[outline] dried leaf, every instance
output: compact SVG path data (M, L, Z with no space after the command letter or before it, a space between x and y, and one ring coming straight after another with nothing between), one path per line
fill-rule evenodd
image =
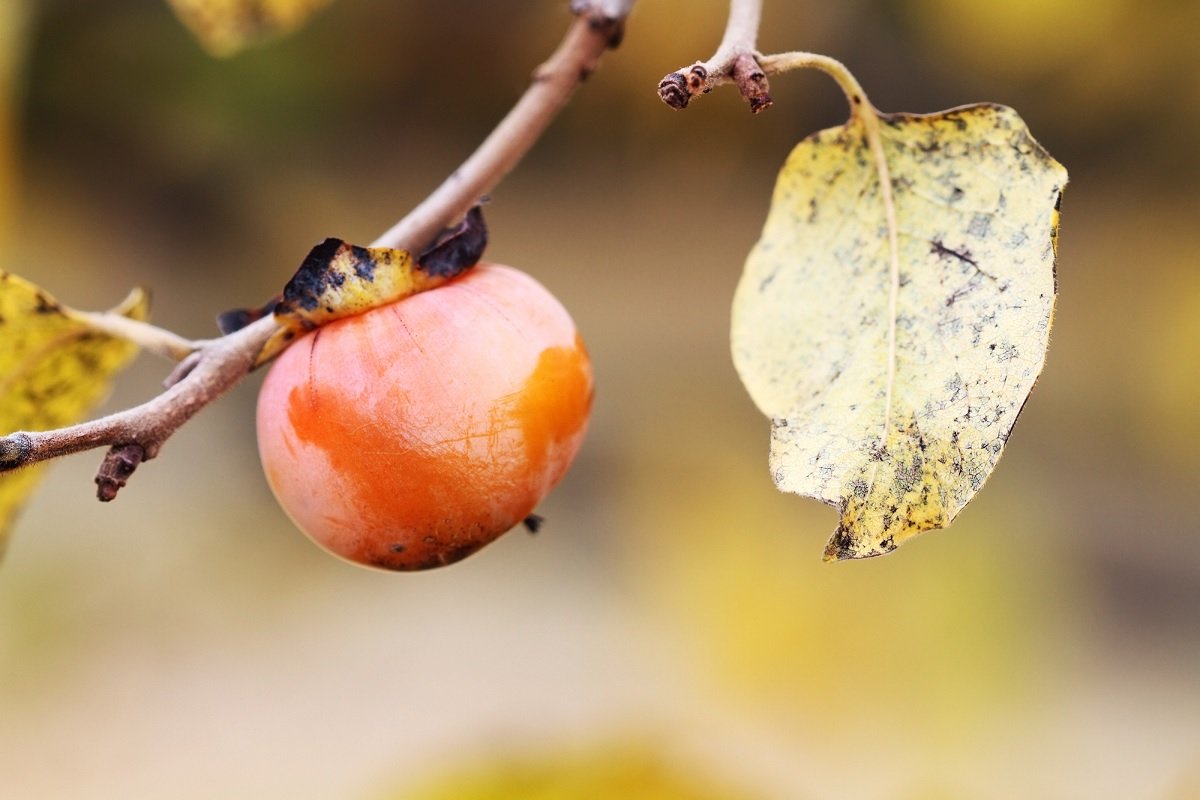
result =
M63 305L41 289L19 277L0 270L0 431L5 433L23 430L53 430L77 423L109 393L110 378L136 356L138 347L130 342L95 332L87 323L72 316L77 313ZM2 554L15 514L40 477L40 465L0 474L0 550ZM138 288L112 311L134 319L147 319L150 298ZM8 454L0 453L1 464Z
M839 509L842 519L826 550L826 559L859 558L887 553L918 532L947 526L989 476L1044 362L1056 290L1054 270L1058 207L1067 172L1037 143L1013 109L980 104L931 115L880 115L880 134L891 182L896 237L895 272L885 197L862 114L841 127L817 133L797 145L780 174L762 237L750 254L733 304L732 347L737 370L760 410L772 420L770 467L778 488L819 499Z
M227 334L271 312L281 328L267 341L254 366L260 366L275 357L300 335L337 319L355 315L439 286L479 262L487 241L487 228L480 208L476 205L457 227L444 231L433 246L422 254L418 263L408 251L386 248L361 247L330 237L312 249L279 298L273 299L260 309L237 309L225 312L218 317L218 327Z
M332 0L167 0L176 14L210 53L216 56L232 55L264 39L288 33L300 27L310 15L327 5Z

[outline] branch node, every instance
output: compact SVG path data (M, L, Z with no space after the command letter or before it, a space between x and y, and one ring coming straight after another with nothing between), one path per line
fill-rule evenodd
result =
M146 459L146 452L140 444L115 445L110 448L98 470L95 480L98 487L97 496L101 502L108 502L114 499L141 462Z
M682 110L686 108L691 98L691 94L687 90L687 80L682 72L673 72L664 77L658 85L658 94L665 104L677 110Z
M734 61L731 71L732 77L742 96L749 104L752 113L759 113L767 109L774 103L769 93L769 85L766 74L760 66L756 57L749 54L742 54Z
M703 63L697 62L685 71L672 72L661 80L658 86L659 97L669 106L680 111L687 107L691 99L700 94L708 93L712 87L709 71Z
M169 389L184 380L200 363L203 359L204 355L203 351L197 351L189 355L179 362L169 375L165 378L162 385L164 389Z
M33 450L33 442L27 433L17 432L0 439L0 471L8 471L25 465L31 457Z
M609 49L619 48L624 36L624 20L628 15L631 3L627 0L571 0L570 11L577 16L585 17L591 30L604 36Z

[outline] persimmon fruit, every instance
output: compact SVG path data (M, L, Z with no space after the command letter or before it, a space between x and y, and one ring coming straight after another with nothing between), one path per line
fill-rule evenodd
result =
M298 527L320 546L354 563L392 570L418 570L454 563L525 520L567 470L583 442L592 403L593 375L589 356L566 309L533 278L510 267L481 264L443 286L316 329L293 344L273 363L260 392L257 410L258 447L267 480L278 501Z

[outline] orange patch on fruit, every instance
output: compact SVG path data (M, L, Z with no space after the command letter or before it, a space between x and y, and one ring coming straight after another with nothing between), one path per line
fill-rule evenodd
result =
M578 434L586 423L594 396L589 357L581 339L577 335L575 347L552 347L543 351L533 372L525 383L514 410L524 437L531 472L541 473L556 447ZM554 469L554 482L561 476L562 469Z
M316 397L298 385L289 392L289 421L299 440L320 448L329 459L332 479L353 490L353 505L360 518L353 523L358 535L348 535L339 554L351 560L397 570L416 570L452 563L475 551L523 518L533 507L502 507L479 489L490 484L487 474L490 465L453 446L431 450L421 443L402 440L369 414L349 410L352 406L344 401Z

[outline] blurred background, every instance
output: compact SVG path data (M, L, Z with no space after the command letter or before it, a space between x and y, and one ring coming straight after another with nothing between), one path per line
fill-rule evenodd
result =
M111 505L94 502L95 453L58 462L20 519L0 574L0 795L16 798L879 798L889 800L1028 798L1200 799L1200 294L1197 143L1200 139L1200 4L1167 0L849 0L766 0L760 47L822 51L846 62L882 110L927 111L985 99L1016 106L1040 141L1071 170L1060 241L1060 297L1048 365L992 479L948 531L930 533L885 559L828 565L819 558L837 515L817 502L775 493L766 469L767 427L739 386L727 352L728 307L741 265L763 222L775 174L794 142L847 116L837 88L816 72L774 78L775 108L754 118L729 88L674 113L654 93L659 77L714 51L727 13L718 0L644 0L631 18L626 39L492 200L490 257L533 273L571 309L594 356L599 389L590 436L577 466L540 510L549 522L536 538L515 531L458 566L410 576L363 571L323 554L291 527L262 480L253 441L256 376L187 425ZM153 287L156 322L193 337L213 335L213 314L271 296L321 237L373 240L452 171L513 101L569 24L564 2L335 2L297 34L223 61L208 57L162 3L137 0L0 2L0 263L80 308L109 307L135 283ZM142 355L105 408L124 408L154 394L169 365Z

